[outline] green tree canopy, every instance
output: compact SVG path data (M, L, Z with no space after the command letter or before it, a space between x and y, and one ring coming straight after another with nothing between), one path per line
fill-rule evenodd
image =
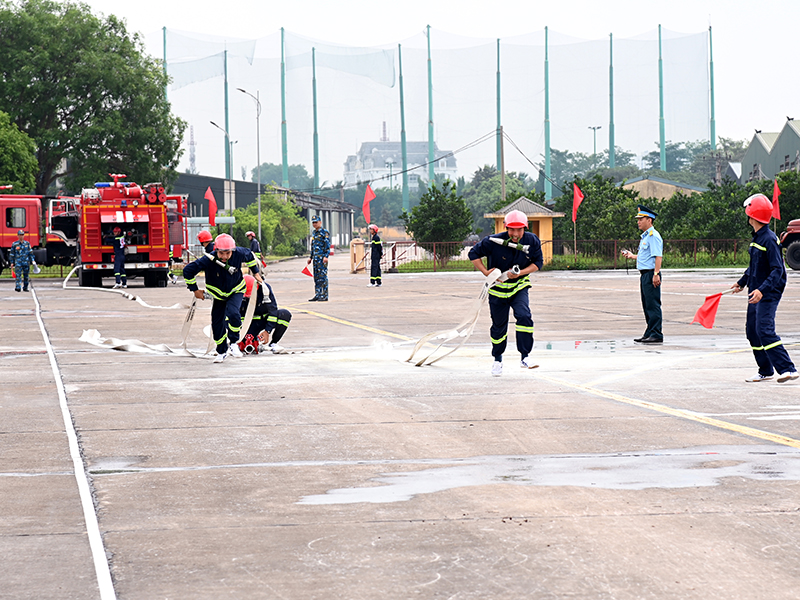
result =
M262 239L259 240L264 254L272 254L287 255L301 253L305 250L301 242L310 234L307 221L300 214L300 208L290 199L286 199L283 194L269 186L260 199L261 205ZM249 247L250 241L245 237L245 232L250 231L258 232L258 203L253 203L244 208L235 210L233 214L236 220L233 229L233 235L239 245Z
M493 222L482 215L495 211L522 196L527 195L530 187L525 184L530 182L525 174L518 174L514 172L506 173L506 194L504 199L502 195L502 175L492 167L486 166L476 171L471 183L465 187L463 197L472 215L472 223L473 231L480 232L485 234L493 231Z
M8 114L0 111L0 185L13 185L12 193L29 193L34 191L38 167L35 155L36 146L29 136L19 130L16 125L11 122Z
M457 195L454 184L447 180L440 189L434 184L423 194L418 205L413 208L410 213L403 211L401 218L405 225L405 229L416 242L447 242L464 240L472 231L472 216L463 198Z
M126 173L129 180L140 182L161 181L168 184L177 176L175 169L181 154L180 145L185 123L171 114L165 95L166 77L160 64L146 54L140 36L127 31L124 22L113 16L97 17L83 3L48 0L23 0L15 3L0 0L0 110L6 111L17 126L36 142L38 169L36 193L44 193L57 178L64 177L68 187L74 190L108 178L108 173Z
M288 166L289 189L309 192L313 191L313 179L309 174L305 166L298 164ZM282 165L271 163L263 163L260 167L262 184L267 184L272 183L278 186L282 186ZM251 180L257 183L259 168L254 168L251 172Z

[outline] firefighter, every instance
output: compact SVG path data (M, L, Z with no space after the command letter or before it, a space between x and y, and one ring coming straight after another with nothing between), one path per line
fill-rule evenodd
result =
M113 246L114 252L114 266L115 284L112 289L123 288L127 288L127 279L125 269L125 256L126 238L120 227L117 226L113 228L113 234L105 237L104 244Z
M15 288L15 292L28 291L29 283L29 273L31 264L35 264L35 258L30 243L24 239L25 231L21 229L18 232L18 239L12 243L9 254L9 263L14 266Z
M371 262L370 282L369 287L380 287L382 282L381 277L381 269L380 262L383 255L383 248L381 240L378 234L379 230L378 226L370 223L369 230L372 234L371 243L370 245L371 249L370 264Z
M329 232L322 227L321 218L316 214L312 219L312 225L314 229L311 245L311 254L307 264L314 263L315 296L308 301L328 301L328 278L327 274L328 266L328 259L330 252L331 245Z
M242 267L247 266L258 281L262 281L256 261L249 249L237 247L233 238L227 234L220 234L214 241L215 250L186 265L183 270L183 276L188 288L199 299L204 299L204 291L198 288L196 277L201 270L205 272L206 291L213 299L211 314L212 335L216 346L217 355L213 362L220 363L230 356L237 357L242 355L236 343L239 338L241 323L240 309L246 285L242 273Z
M213 238L210 232L206 230L202 230L198 233L197 238L198 242L203 246L204 252L210 254L214 249L214 245Z
M501 376L503 367L502 358L506 348L509 310L513 311L516 322L516 346L521 355L521 367L527 369L538 367L529 357L534 345L534 324L531 315L527 288L531 285L529 275L543 267L543 256L539 239L534 233L524 231L528 224L527 216L522 211L514 210L506 215L504 221L507 231L485 237L470 250L468 255L473 264L486 276L495 269L508 273L508 280L496 284L489 289L489 305L492 323L490 333L494 360L491 371L492 376ZM510 270L515 266L520 267L517 274ZM483 265L483 257L487 257L487 266Z
M751 345L758 368L758 373L746 382L758 382L771 380L776 372L781 383L799 378L798 374L781 339L775 332L775 314L787 282L787 277L783 257L775 233L770 230L769 225L773 212L773 205L764 194L754 194L745 201L744 206L748 221L754 232L749 250L750 260L748 268L740 279L731 288L734 293L740 293L746 285L748 289L748 304L746 322L746 336Z
M240 343L240 348L249 341L248 336L252 339L251 345L256 346L255 339L263 344L260 351L268 350L274 353L280 353L284 349L278 343L286 332L292 317L291 311L279 308L270 284L264 282L263 286L258 286L256 293L256 305L252 321L244 341ZM240 311L241 315L245 315L248 304L252 299L253 291L256 281L251 275L245 275L246 289ZM264 295L264 286L266 288L268 295Z
M250 250L253 254L260 264L264 265L262 257L261 249L259 241L256 237L256 234L252 231L247 231L245 235L250 242Z

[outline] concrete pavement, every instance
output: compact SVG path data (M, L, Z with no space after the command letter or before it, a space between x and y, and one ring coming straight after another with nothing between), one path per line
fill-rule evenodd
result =
M53 373L31 294L16 294L10 281L0 283L3 310L0 364L3 384L0 405L0 598L101 598L96 569L58 397L56 377L63 381L69 420L74 426L116 598L122 599L187 598L711 598L795 598L800 580L800 383L743 383L757 369L744 335L745 296L723 297L713 331L688 323L706 295L728 288L739 274L733 271L664 272L665 345L645 348L631 342L645 330L634 272L549 272L534 275L530 295L535 328L537 370L521 371L510 330L504 376L491 378L487 309L466 347L431 367L416 368L404 362L415 339L431 331L455 325L466 315L482 283L479 273L385 274L383 288L367 288L368 276L347 273L347 256L335 256L331 266L331 301L309 304L314 282L300 274L304 260L274 264L267 273L280 305L294 312L284 345L295 354L250 356L216 365L207 359L112 351L78 341L84 329L97 329L103 335L178 346L185 311L149 309L107 291L62 288L55 280L35 280L42 320L58 366ZM800 274L791 273L776 325L796 363L800 362ZM134 280L129 290L154 305L188 304L192 297L183 285L150 290ZM188 346L202 353L210 306L199 309Z

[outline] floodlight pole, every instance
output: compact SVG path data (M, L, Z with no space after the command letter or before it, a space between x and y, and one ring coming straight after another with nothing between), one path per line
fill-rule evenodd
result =
M260 244L261 242L261 230L262 226L261 219L261 173L260 150L260 122L261 104L259 98L259 90L255 96L241 88L237 88L240 92L244 93L254 99L256 103L257 114L256 118L257 124L257 174L258 186L257 190L258 218L258 238Z

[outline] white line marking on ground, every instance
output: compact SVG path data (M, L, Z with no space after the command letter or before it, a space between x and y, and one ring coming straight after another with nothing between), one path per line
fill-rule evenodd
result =
M68 440L70 453L72 460L82 506L91 550L100 593L101 600L116 600L116 596L104 545L101 535L87 476L78 445L77 436L69 410L63 383L54 352L41 316L41 308L34 288L32 294L36 307L36 316L48 355L58 393L60 406Z

